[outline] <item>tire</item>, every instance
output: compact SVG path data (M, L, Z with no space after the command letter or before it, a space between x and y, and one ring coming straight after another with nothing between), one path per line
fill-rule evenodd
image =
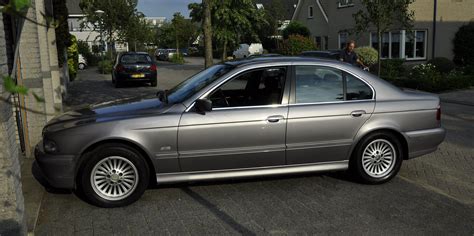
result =
M134 149L122 144L106 144L97 148L86 156L87 159L81 169L81 175L78 179L78 188L86 199L92 204L99 207L109 208L126 206L135 202L141 197L148 186L150 178L150 169L142 156Z
M78 69L83 70L87 67L86 66L84 63L79 63L78 65Z
M350 161L350 170L360 182L368 184L381 184L389 181L396 176L400 169L404 156L403 146L398 138L390 132L375 132L365 137L360 141L353 154Z

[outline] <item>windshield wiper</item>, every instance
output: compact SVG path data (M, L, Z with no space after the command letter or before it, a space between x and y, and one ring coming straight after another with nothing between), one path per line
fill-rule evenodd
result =
M160 90L157 92L157 96L158 98L161 102L168 103L168 94L167 96L168 90Z

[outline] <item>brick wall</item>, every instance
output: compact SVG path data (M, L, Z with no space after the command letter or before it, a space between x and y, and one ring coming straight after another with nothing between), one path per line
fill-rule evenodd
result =
M16 137L14 116L10 105L4 102L0 102L0 146L3 148L0 148L0 235L7 235L11 234L16 235L26 233L26 227L22 189L18 146L16 142ZM4 75L8 73L7 55L3 19L0 13L0 74ZM7 99L8 95L3 89L3 80L0 80L0 96Z

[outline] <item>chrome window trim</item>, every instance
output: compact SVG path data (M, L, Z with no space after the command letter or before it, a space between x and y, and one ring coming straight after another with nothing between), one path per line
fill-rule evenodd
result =
M353 103L370 102L375 102L375 99L367 99L365 100L357 100L339 101L323 102L305 103L297 103L289 104L290 107L297 106L301 106L318 105L334 104L349 103Z

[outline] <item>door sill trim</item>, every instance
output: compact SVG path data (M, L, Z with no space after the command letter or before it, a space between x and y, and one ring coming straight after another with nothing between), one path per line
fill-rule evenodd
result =
M328 162L308 164L291 165L253 168L238 169L218 170L206 171L188 172L170 173L156 174L156 179L158 184L169 183L187 182L209 180L216 180L234 178L248 178L260 176L285 175L286 174L303 173L318 172L333 171L344 170L348 169L349 161L338 161L334 162Z

